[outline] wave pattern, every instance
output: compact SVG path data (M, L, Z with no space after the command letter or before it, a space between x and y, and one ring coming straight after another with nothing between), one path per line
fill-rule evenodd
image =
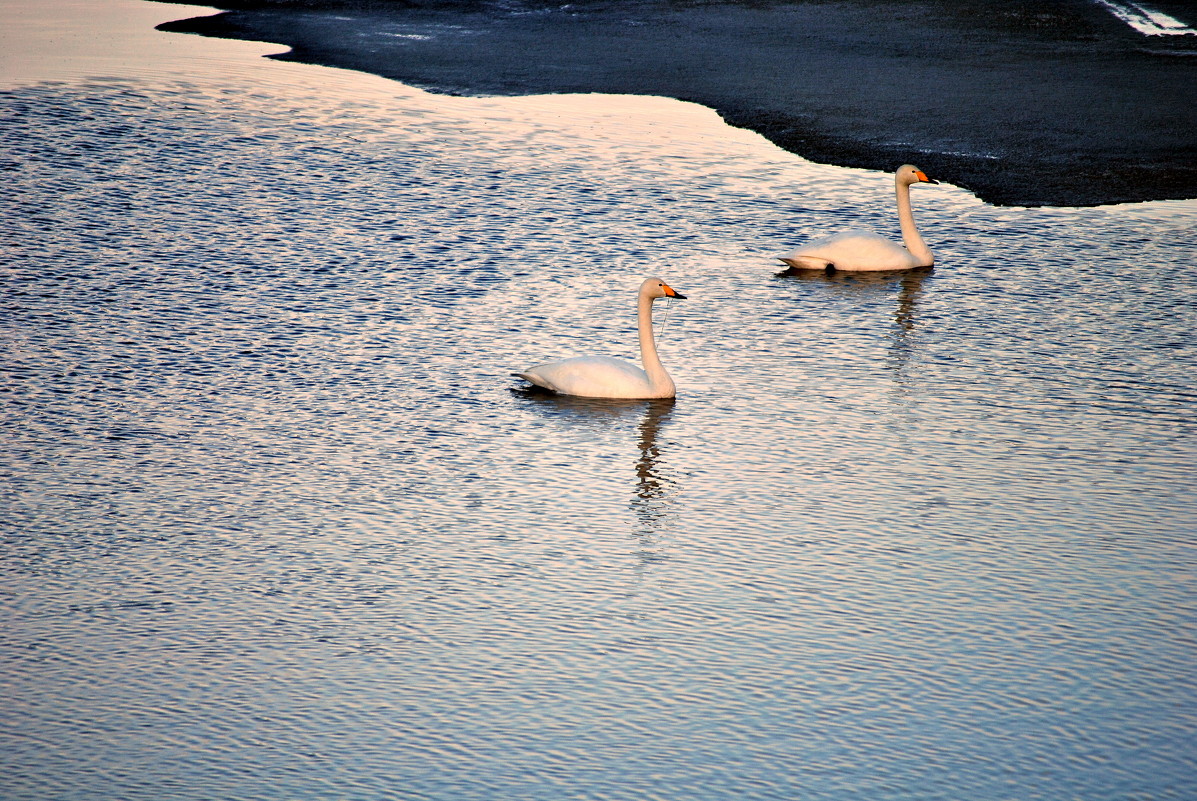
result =
M275 65L277 80L108 81L27 86L0 95L4 375L3 710L5 798L730 799L1184 798L1194 795L1193 501L1197 211L1191 202L1073 210L992 208L949 186L916 190L916 213L941 262L933 272L875 278L778 278L772 255L848 224L895 230L889 177L805 163L691 105L648 98L559 97L487 100L436 97L359 76ZM663 356L681 390L676 402L622 405L524 395L508 372L576 350L632 357L635 285L659 273L690 298L659 309Z

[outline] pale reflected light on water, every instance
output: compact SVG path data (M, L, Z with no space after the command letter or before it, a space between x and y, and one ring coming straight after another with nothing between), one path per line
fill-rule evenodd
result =
M892 276L779 276L775 253L850 224L896 233L891 177L806 163L692 105L650 98L449 99L353 74L248 59L218 42L183 39L211 49L202 69L11 84L0 96L4 306L3 605L0 795L8 799L319 798L488 799L1185 799L1197 794L1193 572L1197 203L1035 210L989 207L951 186L918 188L914 211L939 260L935 270ZM677 401L613 403L532 395L510 372L576 351L635 358L635 287L657 273L690 298L656 311L663 360L680 387Z
M676 399L659 399L648 401L625 401L562 396L530 388L513 390L520 397L526 398L536 412L567 430L574 430L580 425L596 425L601 428L622 427L636 423L638 455L634 462L635 488L629 504L639 522L642 541L646 546L652 542L652 532L667 525L678 488L676 479L671 478L659 463L662 454L658 438L673 413ZM646 550L645 557L652 558L652 554Z

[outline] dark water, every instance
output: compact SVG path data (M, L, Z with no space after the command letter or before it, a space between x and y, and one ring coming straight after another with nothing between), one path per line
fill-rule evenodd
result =
M1134 3L1129 0L749 0L577 0L568 4L550 0L423 0L417 3L346 0L218 0L227 13L173 21L165 29L280 44L276 57L368 72L434 91L475 96L597 92L679 98L713 108L732 125L755 131L790 152L821 163L889 172L910 161L990 203L1009 206L1088 206L1151 200L1197 198L1197 9L1192 2Z
M808 164L692 105L642 98L446 99L355 74L241 59L223 58L118 77L11 86L0 96L4 384L0 794L7 799L1067 799L1186 799L1197 795L1193 465L1197 391L1197 206L1191 201L1080 209L993 208L950 186L915 188L915 215L940 261L932 272L877 278L779 278L770 259L808 237L858 223L896 232L889 176ZM643 276L658 273L690 298L657 309L663 359L680 388L676 402L611 404L524 395L509 372L576 351L634 357L634 291Z

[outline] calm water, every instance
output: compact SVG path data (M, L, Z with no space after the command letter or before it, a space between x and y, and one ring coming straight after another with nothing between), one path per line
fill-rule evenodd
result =
M366 76L258 60L269 48L189 39L133 26L121 36L161 37L177 59L9 84L0 96L0 249L4 388L0 795L7 799L1185 799L1197 797L1196 460L1197 454L1197 201L1086 209L993 208L950 186L915 188L915 213L940 262L932 272L884 278L777 278L771 257L814 235L859 223L897 234L890 176L808 164L692 105L645 98L446 99ZM527 396L509 372L574 352L634 357L634 291L644 275L660 275L690 299L657 306L662 356L680 388L675 403L606 403ZM144 4L161 21L190 11Z

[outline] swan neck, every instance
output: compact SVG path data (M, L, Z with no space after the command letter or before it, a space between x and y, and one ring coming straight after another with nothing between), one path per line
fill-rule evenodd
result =
M898 212L903 242L907 250L918 259L921 265L930 266L933 261L933 255L918 231L913 214L910 199L910 185L901 181L896 181L896 189Z
M642 364L653 390L660 392L662 397L672 396L674 388L673 382L661 363L658 356L652 322L652 306L654 297L643 293L639 298L638 307L638 330Z

